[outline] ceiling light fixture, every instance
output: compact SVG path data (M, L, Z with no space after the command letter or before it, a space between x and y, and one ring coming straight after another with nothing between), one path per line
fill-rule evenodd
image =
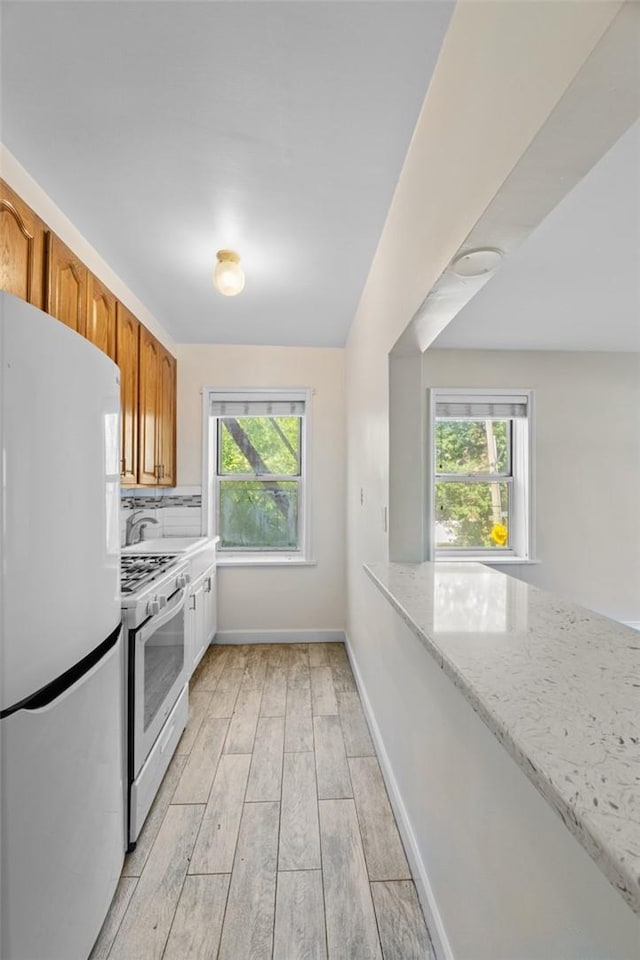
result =
M496 270L503 257L503 252L496 248L479 248L461 253L452 261L451 270L458 276L464 278L477 278L491 273Z
M236 252L229 250L219 250L216 255L218 261L213 272L213 285L223 296L235 296L243 290L245 283L245 276L240 264L240 257Z

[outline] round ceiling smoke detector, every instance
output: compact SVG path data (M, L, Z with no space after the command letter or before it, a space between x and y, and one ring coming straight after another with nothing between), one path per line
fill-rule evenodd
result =
M477 278L492 273L499 265L503 257L502 252L495 248L482 248L463 252L452 261L451 269L458 276L464 278Z

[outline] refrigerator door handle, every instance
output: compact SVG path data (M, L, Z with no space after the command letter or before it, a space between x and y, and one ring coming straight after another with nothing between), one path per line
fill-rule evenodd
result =
M0 712L0 720L5 718L20 710L36 710L47 706L57 699L91 670L117 643L121 630L120 623L108 637L87 655L55 679L37 691L21 701L5 709Z

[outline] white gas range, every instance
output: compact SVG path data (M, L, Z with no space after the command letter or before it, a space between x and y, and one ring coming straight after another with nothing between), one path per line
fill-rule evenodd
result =
M165 607L170 595L186 585L178 580L188 569L188 564L184 556L179 554L164 554L129 553L121 555L121 606L130 626L137 626L150 616L155 615L160 611L153 605L157 601L159 608Z
M128 554L121 557L121 599L126 648L126 714L127 748L128 849L132 850L187 721L188 715L188 677L185 622L186 602L190 581L189 564L183 555L147 554Z

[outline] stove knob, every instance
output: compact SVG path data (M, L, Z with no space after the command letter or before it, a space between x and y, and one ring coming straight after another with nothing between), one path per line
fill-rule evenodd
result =
M191 575L188 573L185 573L178 575L176 582L178 589L184 589L191 581Z
M160 606L160 609L164 608L167 604L167 597L164 595L160 595L158 598Z
M158 599L154 598L148 602L147 607L147 615L152 616L157 615L160 611L160 603Z

